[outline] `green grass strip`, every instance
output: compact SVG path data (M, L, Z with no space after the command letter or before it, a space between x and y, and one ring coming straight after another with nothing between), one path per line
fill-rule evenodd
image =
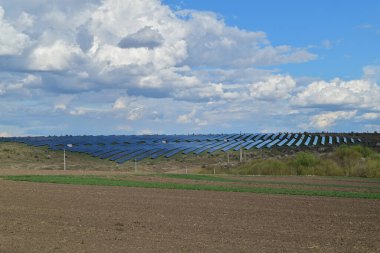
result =
M168 178L182 179L193 180L207 181L220 182L236 182L252 184L263 184L286 185L306 186L315 187L322 187L345 188L350 188L365 189L380 190L380 187L376 186L365 186L351 185L329 184L306 183L297 182L271 181L248 180L244 180L233 178L220 177L211 175L193 174L155 174L158 176Z
M298 195L312 196L335 197L353 198L374 199L380 199L380 194L376 193L345 192L333 191L304 190L300 189L289 189L267 188L236 186L201 185L184 184L165 182L147 182L139 181L117 180L103 177L95 176L49 175L20 175L16 176L5 176L2 178L9 180L48 183L73 184L78 185L90 185L113 186L140 187L147 188L172 189L189 190L219 191L226 192L239 192L256 193L275 194Z

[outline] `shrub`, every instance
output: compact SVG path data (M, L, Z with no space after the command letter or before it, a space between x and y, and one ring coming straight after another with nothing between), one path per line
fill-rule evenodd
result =
M299 152L296 156L293 161L290 162L291 166L294 167L297 175L309 175L314 174L314 168L320 164L320 159L315 154L306 152Z
M327 159L321 159L320 164L317 165L314 170L314 175L323 176L342 176L344 175L344 171L343 168L339 167L333 160Z

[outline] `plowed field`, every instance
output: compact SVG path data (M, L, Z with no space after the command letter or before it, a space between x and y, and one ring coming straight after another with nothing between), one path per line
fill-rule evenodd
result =
M281 195L232 192L139 188L116 186L75 185L11 181L0 178L0 252L200 252L380 252L380 201L376 199L367 199ZM275 177L248 178L253 181L288 182L309 183L360 186L369 186L369 192L379 192L380 181L368 181L349 178L345 184L343 179L296 177L283 178ZM153 181L157 178L162 181L176 181L185 183L186 179L177 179L153 176L139 176L104 173L108 176L121 176L130 177L134 180ZM224 182L213 182L220 185Z

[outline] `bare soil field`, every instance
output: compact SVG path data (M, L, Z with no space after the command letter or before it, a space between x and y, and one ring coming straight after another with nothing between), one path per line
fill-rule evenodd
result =
M363 199L244 193L183 190L133 188L129 187L72 185L8 181L0 178L0 252L380 252L380 201ZM19 174L84 174L80 171L68 171L2 170L2 175ZM342 179L327 179L311 177L288 177L285 181L308 183L315 181L329 183L341 182ZM117 172L93 172L97 175L138 177ZM279 177L255 177L270 181L279 180ZM370 185L379 186L379 181L368 181ZM367 185L366 181L358 180L357 185Z

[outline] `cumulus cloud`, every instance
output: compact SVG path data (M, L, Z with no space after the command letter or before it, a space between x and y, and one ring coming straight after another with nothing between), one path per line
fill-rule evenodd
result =
M152 27L147 26L134 33L129 35L122 39L118 44L119 47L124 48L134 48L145 47L151 49L152 49L161 45L164 39L160 33L156 30L152 29Z
M189 123L193 121L196 114L196 110L194 107L193 109L190 113L181 115L178 116L177 121L178 123L185 124Z
M299 121L308 120L311 114L319 115L331 110L332 104L343 112L357 110L361 120L367 120L380 110L378 79L376 66L367 66L364 70L363 80L345 81L340 80L296 82L296 78L280 72L278 66L291 63L300 63L315 60L317 56L304 47L299 48L291 45L273 45L265 31L251 31L229 26L216 13L190 10L174 11L158 0L104 0L62 1L54 0L12 1L0 0L0 63L0 68L5 69L0 74L0 124L31 134L84 133L113 134L113 131L126 131L136 133L141 129L147 129L151 132L174 132L200 131L209 132L222 131L233 125L247 131L269 131L274 121L277 129L294 129ZM345 118L340 114L336 118L327 115L326 126ZM296 120L289 122L287 117L290 113Z
M314 107L318 108L327 106L365 108L380 109L380 87L375 83L365 80L358 80L344 81L340 79L334 79L329 82L325 81L316 81L307 86L304 90L299 92L292 100L292 103L297 106Z
M30 90L33 89L39 88L41 83L41 78L38 76L30 74L14 75L10 74L12 75L4 75L1 81L0 82L0 97L1 95L12 94L17 94L19 95L23 93L26 94L30 94Z
M302 48L294 48L288 45L272 46L265 33L261 31L248 31L228 26L213 13L189 10L175 12L158 0L124 1L113 0L99 1L65 1L65 5L57 0L47 4L46 0L39 0L23 4L23 9L16 3L4 2L5 7L22 13L11 22L6 22L2 16L1 23L8 31L13 40L3 52L18 54L25 51L25 55L12 61L17 62L16 67L45 72L40 75L48 92L74 92L104 89L121 88L128 89L136 95L169 97L183 93L182 90L190 85L199 90L212 89L219 82L208 79L196 69L200 66L215 68L230 66L233 72L256 66L263 66L302 62L315 59L315 55ZM25 28L33 39L33 43L29 43L28 35L21 33ZM227 97L237 96L237 93L227 93ZM12 27L11 23L17 24L19 31ZM189 99L181 94L177 99ZM80 73L86 73L85 77ZM150 91L154 87L154 92Z
M249 85L249 89L251 97L266 100L285 99L290 97L290 92L295 88L296 84L295 80L290 76L284 76L279 75L275 76L269 76L265 80L255 83Z
M353 110L355 111L339 111L322 113L311 117L311 122L309 126L316 129L321 130L327 129L334 125L336 121L341 120L347 120L352 118L356 115L357 111Z
M4 9L0 6L0 35L1 33L0 40L0 56L3 55L20 55L27 46L29 45L30 41L29 37L25 34L19 31L8 22L5 18L5 13Z
M57 40L51 45L42 45L34 49L34 50L30 56L30 61L29 65L30 69L35 70L51 71L64 70L68 69L73 66L71 65L74 57L80 54L80 50L76 45L70 44L65 41L61 40Z
M189 56L186 61L188 65L221 67L224 66L265 66L276 65L286 63L293 63L309 61L315 59L317 56L304 49L293 48L289 46L285 45L275 47L271 45L265 33L260 31L256 32L241 30L235 27L226 26L222 20L218 19L214 13L210 13L193 11L182 11L177 13L188 20L184 25L188 32L186 41L188 42Z

